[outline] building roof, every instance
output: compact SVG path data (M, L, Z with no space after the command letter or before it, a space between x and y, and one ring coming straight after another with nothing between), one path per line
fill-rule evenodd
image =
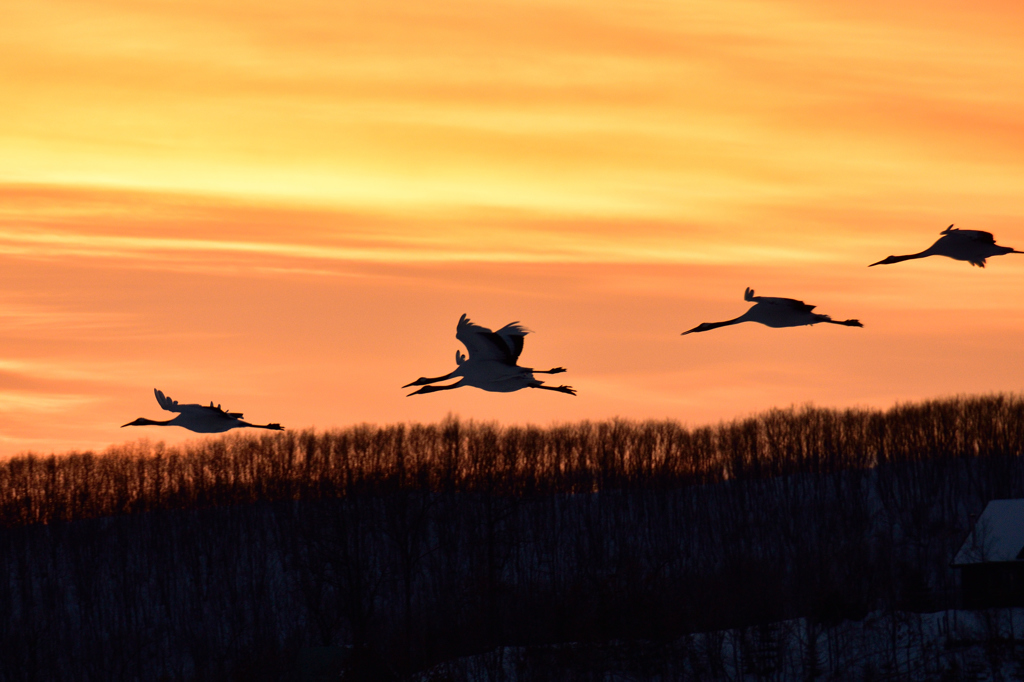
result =
M993 562L1024 561L1024 499L1005 499L1003 500L991 500L987 505L953 560L953 566L959 566Z

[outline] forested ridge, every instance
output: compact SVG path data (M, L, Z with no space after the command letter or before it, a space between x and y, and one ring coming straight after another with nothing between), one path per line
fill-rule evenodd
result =
M992 498L1024 497L1024 399L1013 394L937 400L880 411L807 408L775 411L715 426L689 429L675 422L586 422L545 428L500 426L449 419L437 425L358 426L341 431L222 437L179 448L141 442L97 454L17 457L0 465L0 680L289 679L299 651L312 646L351 645L361 652L365 679L407 676L447 660L508 646L541 646L561 643L666 642L694 633L805 618L824 637L840 638L839 624L876 612L925 612L956 606L956 574L949 564L974 515ZM717 679L716 652L704 649L644 658L668 680L685 668L688 677ZM925 672L945 675L957 667L939 656ZM751 667L760 678L773 679L770 661ZM827 640L841 654L844 643Z
M271 435L233 434L176 448L144 441L113 447L104 454L22 455L0 463L0 525L11 526L74 520L163 509L191 509L228 504L343 497L347 495L400 490L479 492L506 495L573 493L635 488L667 488L806 473L816 474L932 460L1017 457L1024 449L1024 398L1015 394L945 399L898 406L887 411L806 408L771 411L745 419L691 429L673 421L629 421L585 422L547 427L507 426L450 419L435 425L360 426L329 432L302 431Z

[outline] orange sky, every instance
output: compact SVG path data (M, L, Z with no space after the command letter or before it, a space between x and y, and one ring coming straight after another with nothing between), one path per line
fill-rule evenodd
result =
M219 402L256 422L278 421L290 428L439 419L450 413L473 419L542 423L580 419L670 417L697 424L787 405L876 406L955 393L1021 390L1024 385L1024 256L994 257L985 270L939 258L868 269L866 265L890 254L920 251L948 225L992 231L1000 243L1024 249L1024 8L1014 2L559 2L247 2L10 0L0 13L0 455L94 448L141 437L179 442L191 436L177 429L118 428L138 416L165 419L151 392L155 386L181 402ZM578 397L537 391L492 395L473 389L406 398L401 384L454 369L455 325L461 312L490 327L520 319L531 330L521 362L541 369L564 364ZM746 285L763 295L801 298L838 318L859 317L865 329L826 326L777 330L749 324L681 338L685 328L742 314Z

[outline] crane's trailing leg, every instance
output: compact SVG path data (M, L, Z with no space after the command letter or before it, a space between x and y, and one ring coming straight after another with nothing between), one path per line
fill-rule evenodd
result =
M263 425L250 424L246 423L245 425L249 427L266 429L270 430L281 431L286 430L280 424L274 423Z
M559 392L566 393L574 396L577 395L576 390L569 386L562 385L564 386L552 387L539 384L535 385L531 385L531 388L535 388Z
M530 370L531 372L535 373L540 373L553 374L562 373L568 371L562 367L557 367L549 370Z

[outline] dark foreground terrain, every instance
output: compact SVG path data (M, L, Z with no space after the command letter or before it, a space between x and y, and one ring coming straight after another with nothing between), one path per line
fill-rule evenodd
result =
M0 465L0 680L286 680L345 665L348 679L546 679L605 679L614 671L619 679L1000 679L1024 653L1019 611L958 612L957 573L949 565L971 522L991 498L1024 497L1024 400L1015 395L942 400L880 412L819 410L777 411L716 427L688 430L674 422L583 423L539 430L448 421L434 426L358 427L344 431L206 440L180 452L144 443L102 454L17 458ZM529 662L529 674L505 664L506 656ZM963 654L976 643L986 654Z

